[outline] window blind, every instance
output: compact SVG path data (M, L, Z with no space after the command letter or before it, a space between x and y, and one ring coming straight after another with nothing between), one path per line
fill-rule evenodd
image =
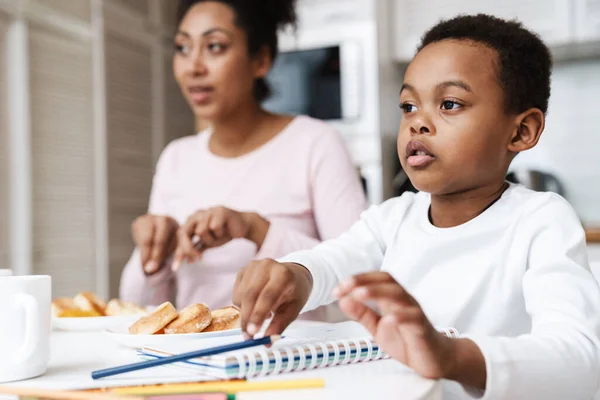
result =
M168 143L175 139L195 133L195 127L194 116L179 87L173 75L172 60L172 52L168 51L165 61L165 97L164 101L165 113L165 143Z
M152 154L152 82L151 47L109 31L105 36L106 76L107 88L107 146L108 168L108 215L110 282L111 294L116 295L122 270L134 247L131 236L130 225L136 217L147 212L148 203L154 168Z
M29 35L30 64L31 116L33 235L33 272L37 274L50 274L53 279L53 296L73 295L77 291L95 289L94 174L92 59L91 44L47 27L31 24Z
M7 107L8 101L6 84L7 72L7 60L5 39L7 35L8 21L1 12L0 15L0 268L10 268L9 221L8 217L9 213L8 209L9 205L9 181L8 138L9 140Z

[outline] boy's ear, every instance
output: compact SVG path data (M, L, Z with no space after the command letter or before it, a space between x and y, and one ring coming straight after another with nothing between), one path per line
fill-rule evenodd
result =
M540 109L532 108L516 116L516 128L508 145L508 151L516 153L531 149L537 144L544 129L545 125L545 115Z

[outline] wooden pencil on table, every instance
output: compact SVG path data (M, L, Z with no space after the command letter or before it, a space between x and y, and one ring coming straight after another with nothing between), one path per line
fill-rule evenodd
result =
M113 393L121 395L152 396L157 395L198 394L216 392L220 393L235 394L241 392L270 391L283 390L316 389L325 387L325 381L322 379L298 379L294 380L280 380L258 381L231 381L205 382L194 384L169 384L160 386L144 387L114 388L109 390Z
M22 397L28 397L40 399L57 400L144 400L144 397L133 397L130 395L126 396L108 392L100 392L94 393L78 391L71 391L31 388L12 386L2 386L0 389L0 394L5 395L10 395Z

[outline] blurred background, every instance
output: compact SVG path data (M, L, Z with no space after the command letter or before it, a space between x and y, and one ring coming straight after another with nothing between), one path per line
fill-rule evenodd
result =
M165 145L172 140L202 130L204 122L195 120L172 76L172 55L176 0L0 0L0 268L11 268L18 274L52 274L55 297L90 289L105 297L117 295L119 275L133 248L130 231L131 222L146 211L155 162ZM282 52L269 78L275 93L264 106L275 111L307 114L327 121L341 132L365 185L369 201L375 204L412 188L402 172L396 155L395 138L399 122L398 94L405 69L423 32L438 20L462 13L485 12L507 18L515 17L534 30L551 46L555 59L551 101L546 130L538 147L516 158L509 177L538 190L553 190L563 195L574 206L588 233L591 259L600 260L600 240L596 226L600 226L600 136L597 119L600 106L600 0L443 0L298 0L300 23L297 31L282 32L280 42Z

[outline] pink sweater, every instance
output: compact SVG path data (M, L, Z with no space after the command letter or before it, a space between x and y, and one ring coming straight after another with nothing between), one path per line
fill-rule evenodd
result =
M335 130L325 123L308 117L301 116L295 118L283 131L259 149L238 158L224 158L214 155L208 148L210 132L206 131L196 135L176 140L168 145L161 155L156 168L148 213L171 216L181 224L195 211L221 205L238 211L255 211L270 221L271 225L263 245L257 253L255 244L240 238L221 247L207 250L199 262L183 265L176 274L171 273L170 265L151 277L144 276L138 249L134 251L122 274L120 296L124 300L145 304L157 304L168 300L175 301L178 308L200 301L213 308L231 304L232 292L237 272L254 259L281 257L295 251L312 248L321 241L336 237L349 228L357 219L366 206L365 196L356 170L352 165L344 144ZM312 315L322 320L322 311Z

